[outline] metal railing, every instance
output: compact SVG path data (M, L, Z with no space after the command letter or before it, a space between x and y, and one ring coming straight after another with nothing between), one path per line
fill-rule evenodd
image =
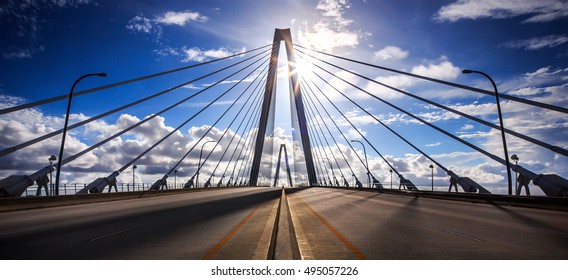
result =
M147 190L151 187L152 183L137 183L133 185L132 183L117 183L117 192L130 192L143 191ZM87 183L68 183L60 185L60 195L74 195L80 190L88 185ZM34 184L33 186L28 187L22 196L36 196L37 192L38 186ZM168 189L183 189L184 183L179 182L175 184L168 182ZM54 195L54 187L52 183L49 187L49 195ZM42 189L40 195L41 196L46 196L45 189ZM111 191L115 193L114 186ZM104 192L108 192L108 188L106 188Z

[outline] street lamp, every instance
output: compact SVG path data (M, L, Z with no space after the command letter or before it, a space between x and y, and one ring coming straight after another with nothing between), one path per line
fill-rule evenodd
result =
M196 188L200 187L199 186L199 175L201 167L201 161L203 149L205 145L206 144L212 142L217 142L213 140L209 140L202 144L198 165L198 167L196 177Z
M431 184L432 188L432 193L434 190L434 185L433 174L434 166L431 164L432 165L429 165L430 170L431 168L431 178L432 186Z
M54 186L53 181L53 174L54 173L50 172L50 193L53 194L54 190L53 191ZM48 160L50 166L53 166L53 162L57 160L57 157L55 155L51 155Z
M69 95L67 108L62 137L61 145L59 153L59 157L58 161L56 174L55 191L55 195L59 195L59 184L61 165L63 154L68 123L69 115L72 101L73 93L74 89L78 82L87 77L92 76L107 77L107 73L97 73L95 74L87 74L82 76L75 81L71 88Z
M465 69L461 72L464 74L476 73L485 76L491 83L493 85L495 94L497 107L501 133L503 145L505 159L507 171L508 187L508 194L512 196L512 188L510 163L509 159L505 133L502 116L500 104L499 95L496 84L490 76L483 72L479 71Z
M510 157L512 158L510 159L515 161L515 165L518 165L519 157L515 154L514 154ZM518 181L517 183L518 177L517 179L518 175L516 170L515 172L516 173L515 180L515 188L517 189L518 187ZM518 189L517 191L520 196L520 189Z
M389 170L390 174L390 180L391 190L393 186L392 175L393 170L391 170L393 169Z
M366 167L367 171L368 187L371 188L370 182L371 182L370 178L370 174L369 165L368 163L366 150L365 146L361 141L357 140L351 140L351 142L357 142L361 144L363 148L365 157Z
M519 157L515 154L514 154L510 157L512 158L510 159L515 161L515 165L518 165Z
M137 165L133 165L132 170L133 168L133 191L135 191L135 170L137 169Z

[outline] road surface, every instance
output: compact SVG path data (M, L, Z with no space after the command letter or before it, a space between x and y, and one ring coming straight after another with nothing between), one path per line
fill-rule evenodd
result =
M568 259L568 212L452 201L345 189L311 188L303 189L287 189L287 204L279 205L281 188L234 188L125 200L0 213L0 259L266 259L275 223L279 225L274 254L276 258L292 258L294 252L289 245L297 245L304 259L552 259ZM281 209L281 221L276 223L277 209ZM286 222L289 216L292 222Z
M304 258L313 259L563 259L568 259L568 216L567 212L441 200L343 189L310 188L302 190L290 190L287 196L300 246Z
M281 189L257 188L235 188L155 197L107 202L0 213L0 259L218 259L250 259L266 257L257 255L263 253L266 248L260 248L267 244L265 229L274 219L274 213L281 193Z

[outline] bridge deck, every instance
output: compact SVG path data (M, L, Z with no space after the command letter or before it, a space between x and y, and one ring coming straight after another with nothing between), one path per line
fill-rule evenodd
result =
M7 212L0 212L0 259L266 259L272 241L276 240L276 252L283 242L294 242L279 232L274 240L275 223L295 236L303 259L568 259L568 212L462 202L343 189L312 188L287 190L287 203L278 208L281 190L276 188L235 188L115 201ZM276 223L277 216L293 220L288 228L285 220ZM275 252L275 257L287 255Z
M243 259L266 258L268 248L260 242L269 240L265 232L265 226L274 222L273 208L278 202L281 190L262 188L238 188L204 192L195 192L173 195L68 206L0 213L0 259L217 259ZM260 257L254 254L265 254Z
M310 258L321 259L563 259L568 258L568 212L462 202L365 192L354 190L343 190L320 188L311 188L290 193L288 197L295 223L303 230L303 236L299 236L300 250ZM301 242L302 238L308 242Z

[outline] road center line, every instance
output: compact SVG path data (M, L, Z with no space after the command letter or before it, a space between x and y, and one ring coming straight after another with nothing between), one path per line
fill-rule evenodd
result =
M105 235L92 239L89 240L89 242L92 242L100 240L106 238L116 235L132 230L145 226L145 224L141 224L143 225L140 225L129 228L119 231L115 232Z
M347 248L353 253L355 254L357 258L361 260L365 260L368 259L365 255L340 233L328 222L305 202L298 196L295 197L309 210L315 215L317 219L333 233L344 245Z
M247 223L261 207L264 204L262 204L258 206L234 228L218 243L208 252L202 258L203 260L207 260L212 259L215 254L237 233L243 225Z

